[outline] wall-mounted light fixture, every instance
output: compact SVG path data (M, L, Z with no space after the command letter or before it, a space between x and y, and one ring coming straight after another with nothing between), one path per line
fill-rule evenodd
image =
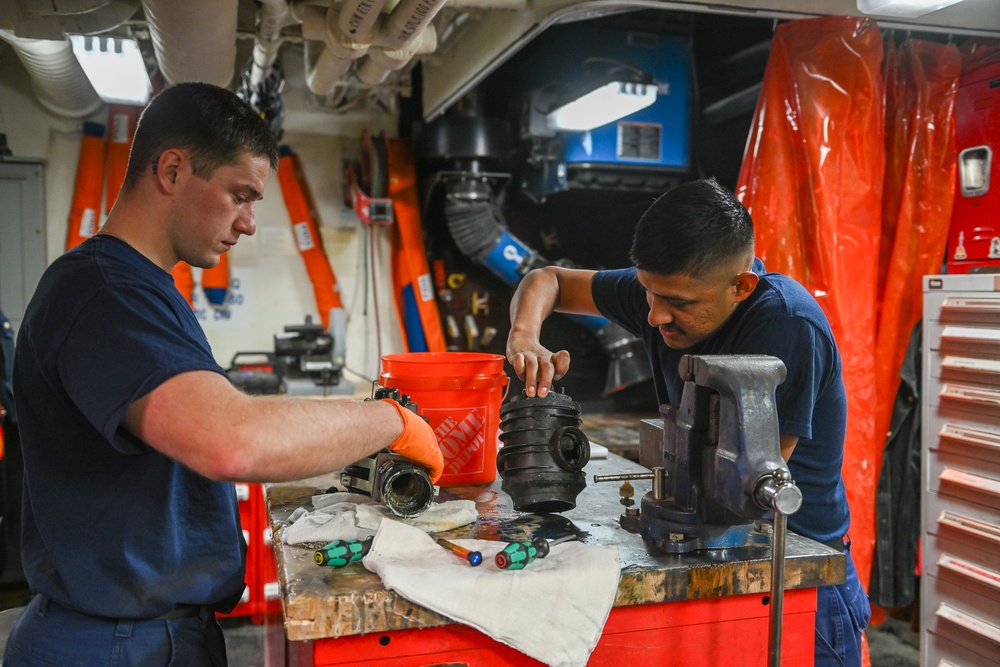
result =
M646 108L650 106L656 101L657 87L656 83L642 83L626 81L612 81L591 90L571 101L564 103L547 114L546 118L550 128L558 130L583 131L595 129Z
M152 87L147 70L136 40L128 38L73 35L70 38L74 54L98 95L107 103L116 103L142 106L147 103L152 91Z
M896 16L910 18L919 17L957 3L962 0L857 0L858 11L868 14L887 16Z

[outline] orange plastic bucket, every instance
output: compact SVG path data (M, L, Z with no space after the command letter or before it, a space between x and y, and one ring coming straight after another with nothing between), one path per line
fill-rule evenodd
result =
M385 355L381 358L382 371L379 377L381 387L395 388L416 402L419 413L426 416L438 439L444 458L444 472L438 483L443 487L487 484L495 480L497 473L496 460L499 436L499 412L508 378L503 369L504 356L494 354L463 352L417 352Z

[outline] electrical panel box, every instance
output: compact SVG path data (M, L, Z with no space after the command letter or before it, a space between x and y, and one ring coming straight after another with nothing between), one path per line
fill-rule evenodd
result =
M922 508L921 649L922 665L996 666L1000 650L1000 275L924 276L924 325L922 403Z
M947 273L1000 272L1000 176L993 167L1000 148L1000 61L994 61L962 74L956 101L956 142L958 153L957 185L949 236L947 266Z

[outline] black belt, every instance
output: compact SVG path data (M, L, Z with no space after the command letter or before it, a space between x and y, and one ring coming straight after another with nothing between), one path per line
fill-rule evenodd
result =
M846 553L850 549L851 543L849 536L847 537L834 539L827 542L823 542L823 544L842 553Z
M213 607L208 606L184 604L177 604L172 609L149 620L171 620L183 618L189 618L198 617L205 613L212 613Z

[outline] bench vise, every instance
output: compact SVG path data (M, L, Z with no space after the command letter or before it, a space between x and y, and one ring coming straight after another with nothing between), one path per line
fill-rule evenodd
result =
M620 520L625 529L640 533L646 542L662 552L679 553L705 549L723 549L771 543L771 525L761 520L770 520L774 510L790 515L800 507L802 497L781 457L778 424L774 395L776 386L785 380L785 365L775 357L760 355L685 355L680 362L680 376L685 382L680 405L661 405L662 422L659 441L650 436L653 421L644 421L640 445L640 463L652 469L650 474L607 476L597 481L644 477L653 479L653 490L643 496L638 512L630 506Z

